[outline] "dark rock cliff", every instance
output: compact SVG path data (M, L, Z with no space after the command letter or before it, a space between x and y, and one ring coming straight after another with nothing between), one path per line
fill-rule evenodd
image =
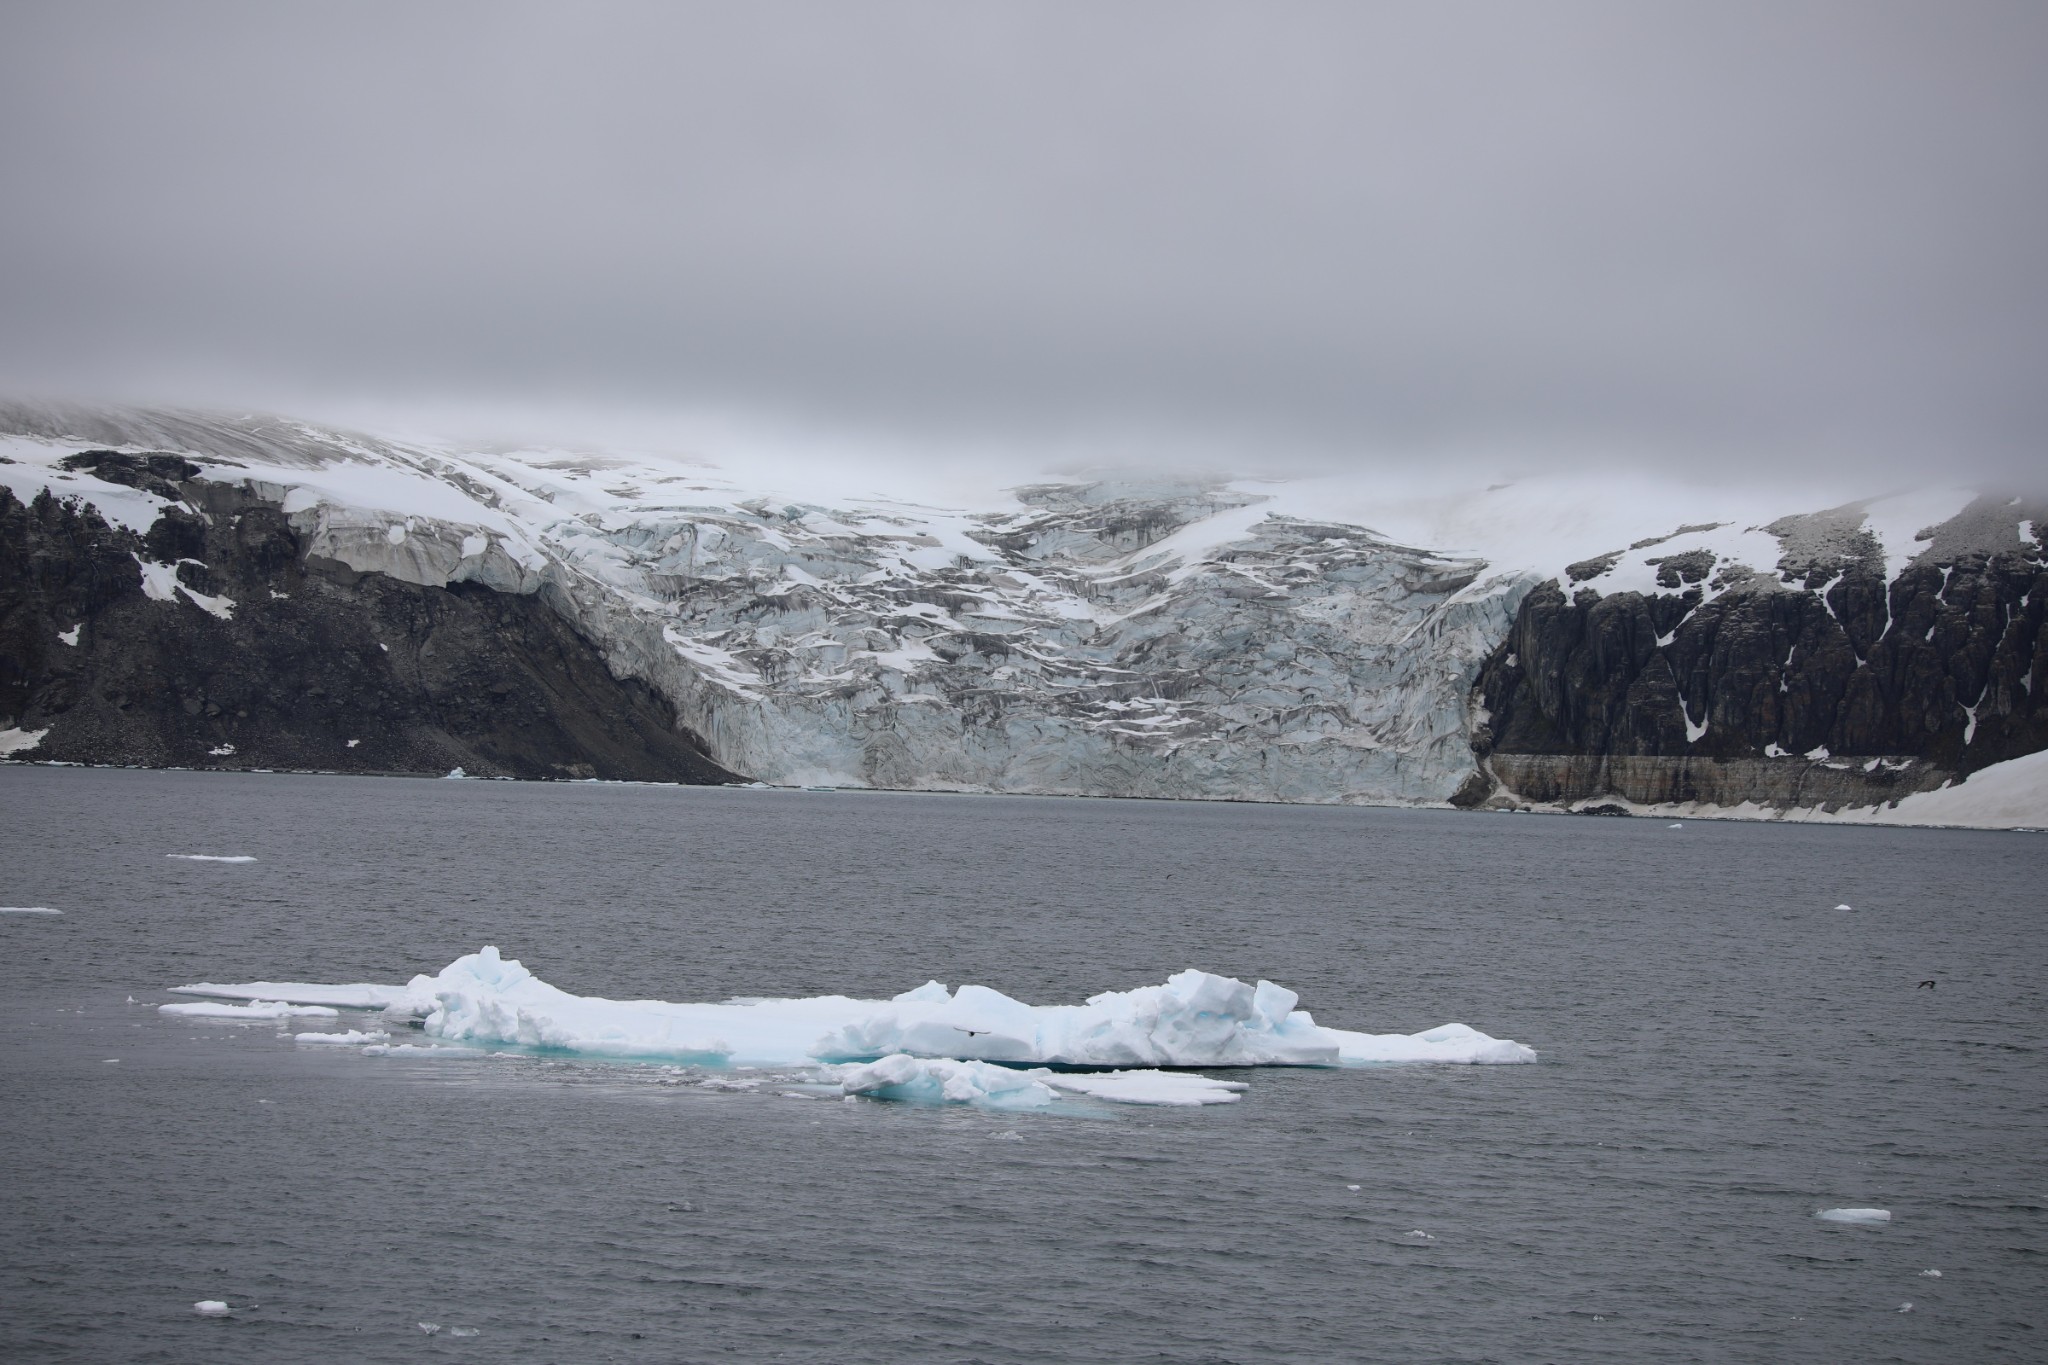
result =
M1463 805L1495 800L1576 801L1609 793L1639 802L1869 804L1937 785L1992 763L2048 748L2048 574L2039 540L2020 537L2048 520L2039 510L1982 499L1953 520L1921 533L1929 545L1888 584L1881 549L1849 508L1771 525L1786 551L1771 574L1698 553L1657 561L1658 593L1610 592L1545 583L1525 597L1511 632L1485 663L1474 694L1487 719L1473 734L1482 774L1459 795ZM1613 565L1611 557L1569 569L1572 578L1595 578Z
M198 480L198 468L177 457L86 452L67 463L104 479L175 499L144 536L110 525L88 506L42 494L27 505L0 487L0 729L44 733L24 758L99 763L439 774L459 766L472 775L714 782L734 780L676 720L672 705L641 682L614 678L597 651L536 595L500 593L475 584L426 587L308 557L284 512L230 486ZM146 565L176 566L157 570L155 597L145 590Z

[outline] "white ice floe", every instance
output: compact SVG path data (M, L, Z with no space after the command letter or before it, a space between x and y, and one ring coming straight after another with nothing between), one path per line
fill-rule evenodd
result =
M219 855L172 853L164 856L174 859L192 861L231 863L252 863L258 860L252 855Z
M1875 1225L1889 1223L1893 1217L1888 1210L1873 1208L1834 1208L1820 1211L1814 1215L1818 1220L1849 1224Z
M0 914L13 914L55 916L63 914L61 910L48 907L0 907Z
M258 999L246 1004L233 1004L214 1001L204 1001L169 1003L159 1006L159 1012L176 1016L251 1020L299 1017L334 1017L339 1013L336 1009L318 1005L289 1003L284 1001Z
M1183 1071L1142 1070L1082 1073L1048 1073L1045 1080L1053 1087L1104 1100L1130 1104L1187 1107L1236 1102L1248 1086L1245 1082L1225 1081Z
M1030 1006L987 987L929 984L885 1002L830 996L801 999L744 999L712 1004L612 1000L563 992L490 947L458 959L435 976L416 976L405 986L294 983L196 984L176 988L180 993L376 1008L419 1019L426 1034L445 1041L517 1046L613 1057L652 1058L738 1067L870 1062L897 1054L934 1059L1125 1068L1278 1065L1333 1066L1420 1062L1503 1063L1535 1061L1535 1050L1452 1023L1414 1035L1377 1035L1320 1027L1284 987L1187 970L1162 985L1097 995L1078 1006Z
M296 1043L354 1046L387 1042L390 1035L382 1031L370 1031L351 1030L339 1032L318 1031L295 1033L294 1038Z
M301 1004L357 1009L382 1009L408 1000L409 987L362 983L346 984L259 981L246 983L197 983L169 988L174 993L247 1001L280 1000Z
M1942 1278L1942 1272L1938 1269L1931 1268L1920 1272L1921 1277L1934 1278Z
M225 1301L211 1300L196 1301L192 1306L194 1312L201 1315L218 1316L227 1314L230 1310L229 1306Z

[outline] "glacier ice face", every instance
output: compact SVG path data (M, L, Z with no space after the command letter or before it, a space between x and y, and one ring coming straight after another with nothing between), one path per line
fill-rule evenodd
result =
M1404 1062L1506 1063L1536 1061L1534 1050L1453 1023L1418 1035L1371 1035L1320 1027L1284 987L1188 970L1157 986L1100 994L1077 1006L1031 1006L984 986L968 985L950 991L936 981L885 1002L836 996L699 1003L617 1001L562 992L490 946L399 987L274 983L202 984L177 989L231 998L348 1003L419 1021L426 1035L448 1042L553 1050L603 1057L656 1059L722 1066L803 1067L820 1063L873 1063L895 1055L976 1063L1047 1064L1108 1068L1365 1065Z

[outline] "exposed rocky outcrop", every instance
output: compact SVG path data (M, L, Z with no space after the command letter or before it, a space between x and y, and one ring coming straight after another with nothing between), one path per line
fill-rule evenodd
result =
M1856 505L1771 524L1781 555L1762 570L1703 549L1642 559L1657 572L1654 591L1610 591L1545 582L1524 598L1512 628L1483 668L1476 691L1483 717L1472 738L1487 777L1460 793L1467 805L1493 800L1578 801L1611 794L1641 803L1808 805L1873 804L1940 784L1999 761L2048 748L2048 575L2036 526L2048 523L2042 509L2004 500L1981 499L1921 536L1924 547L1888 579L1884 551ZM1595 582L1615 567L1617 556L1585 576Z
M702 782L731 780L674 721L674 707L643 683L614 678L595 649L535 595L503 594L475 584L427 587L308 554L290 516L233 485L200 480L198 468L176 456L84 452L70 467L167 500L146 534L111 525L89 504L41 494L26 504L0 487L0 729L36 736L35 759L167 766L443 773L458 766L476 776L590 777Z

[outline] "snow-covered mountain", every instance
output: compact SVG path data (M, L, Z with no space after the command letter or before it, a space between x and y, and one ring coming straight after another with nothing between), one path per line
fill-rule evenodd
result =
M1776 505L1771 489L1708 494L1660 485L1537 479L1502 487L1400 491L1359 479L1252 480L1135 475L1029 482L964 506L762 485L718 468L621 450L492 449L371 438L278 419L17 406L0 409L0 480L20 503L77 498L130 538L134 603L197 633L293 620L316 579L331 594L380 580L424 595L377 609L422 621L447 603L536 605L572 631L620 686L645 688L673 730L721 769L767 783L1223 799L1517 804L1615 797L1736 802L1758 779L1630 785L1619 757L1662 766L1834 764L1845 688L1867 713L1884 686L1856 683L1899 615L1933 648L1947 620L1962 630L1947 654L1982 646L1987 679L1944 717L1945 696L1912 711L1927 737L1888 722L1863 724L1887 786L1750 792L1781 805L1895 796L2048 743L2033 687L2048 668L2041 549L2048 509L1954 490L1836 506ZM95 759L121 727L72 715L98 706L74 641L103 629L46 598L11 608L8 645L19 677L0 720L22 754L66 756L67 728L98 734ZM262 722L210 704L198 677L196 735L217 762L263 752ZM327 725L299 715L292 767L408 766L343 749L317 762ZM420 660L419 677L450 666L433 626L391 622L377 643ZM1624 647L1603 645L1594 602L1633 603ZM255 561L227 531L276 521ZM1758 706L1750 694L1781 687L1802 707ZM1608 699L1596 724L1565 697ZM1997 751L1970 752L1995 712ZM1936 579L1924 628L1917 574Z

